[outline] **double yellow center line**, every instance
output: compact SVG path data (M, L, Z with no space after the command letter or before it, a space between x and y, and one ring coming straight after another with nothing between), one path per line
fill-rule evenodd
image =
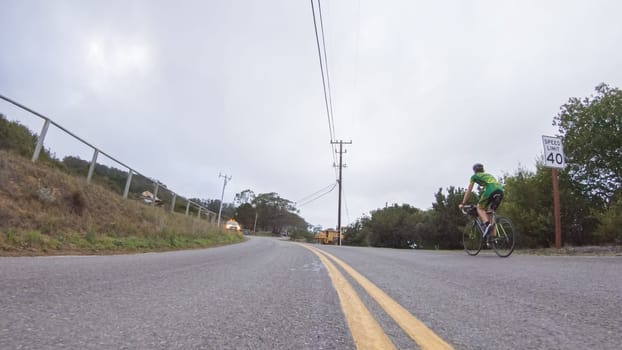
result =
M416 318L407 310L365 277L338 258L324 251L308 245L302 245L316 254L326 267L336 289L347 321L355 343L358 349L395 349L394 345L365 305L349 282L331 261L335 262L357 282L386 312L405 332L412 339L418 344L421 349L454 349L451 345L442 339L422 322Z

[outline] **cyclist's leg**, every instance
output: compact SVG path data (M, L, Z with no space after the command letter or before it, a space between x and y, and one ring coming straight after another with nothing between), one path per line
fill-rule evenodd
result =
M500 205L504 197L504 194L502 190L498 189L494 189L488 196L487 204L492 210L496 210Z
M498 208L502 201L504 196L503 191L496 188L488 197L486 205L487 210L487 214L491 224L493 225L491 234L492 234L491 238L496 236L496 230L494 217L493 212Z
M482 223L490 222L490 219L488 213L487 215L487 210L489 203L491 191L487 188L481 196L478 202L477 207L477 211Z
M487 210L487 216L488 214L490 224L492 225L491 230L490 236L494 238L495 236L496 238L496 227L493 212L492 210Z
M477 211L480 218L482 222L483 223L490 222L489 217L487 213L485 204L483 203L478 203L477 207Z

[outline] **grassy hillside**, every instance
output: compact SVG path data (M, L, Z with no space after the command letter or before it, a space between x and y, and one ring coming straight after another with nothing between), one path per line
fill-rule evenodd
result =
M83 176L73 176L53 162L31 163L28 152L32 145L32 138L21 134L19 142L0 144L0 255L68 254L117 253L207 247L244 241L242 235L230 232L223 232L205 220L170 212L160 207L152 207L136 200L125 200L107 186L96 184L87 185ZM1 135L4 140L17 139L8 135Z

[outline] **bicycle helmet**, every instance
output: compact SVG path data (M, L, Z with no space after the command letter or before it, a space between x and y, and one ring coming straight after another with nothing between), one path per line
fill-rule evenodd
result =
M483 172L484 172L484 168L483 164L479 163L475 163L473 166L473 169L474 173Z

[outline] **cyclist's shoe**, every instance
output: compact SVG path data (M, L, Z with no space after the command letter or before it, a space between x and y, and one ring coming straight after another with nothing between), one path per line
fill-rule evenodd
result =
M486 239L487 239L488 235L492 232L493 225L490 223L488 223L488 224L484 226L483 231L483 238Z

